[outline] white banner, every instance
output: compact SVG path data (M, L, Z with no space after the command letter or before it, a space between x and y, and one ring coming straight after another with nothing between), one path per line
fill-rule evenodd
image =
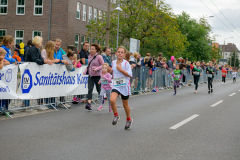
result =
M56 64L52 65L38 65L35 63L26 63L20 65L21 78L21 82L18 89L17 93L19 99L35 99L52 97L56 97L72 95L82 95L88 93L88 75L83 75L84 69L85 71L86 66L82 66L81 68L76 68L74 72L71 72L67 70L65 65ZM97 93L95 88L93 93Z
M18 66L11 64L12 65L7 65L3 67L4 68L0 70L0 99L16 99L18 98L16 93L17 85L17 76Z

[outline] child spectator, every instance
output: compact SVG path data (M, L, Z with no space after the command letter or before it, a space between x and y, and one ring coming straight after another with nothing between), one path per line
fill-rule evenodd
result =
M75 95L77 96L74 96L72 100L73 102L71 103L76 104L81 103L81 96L79 95ZM77 61L77 54L74 54L73 58L74 60L72 61L73 63L74 66ZM76 66L76 68L80 68L82 65L80 62L80 60Z
M64 60L67 60L69 64L67 65L66 66L67 70L71 71L75 71L75 68L78 66L76 65L80 66L79 65L78 63L81 61L76 59L74 61L74 55L72 50L68 50L67 54L66 54L62 56Z
M3 65L8 65L11 63L6 60L4 58L6 54L6 51L2 48L0 46L0 69L4 68L3 67Z
M111 74L107 72L107 69L109 65L107 64L109 63L104 63L102 67L102 73L101 78L98 83L99 84L101 84L100 100L100 105L98 109L96 110L101 111L103 107L102 108L104 98L104 94L108 95L107 96L107 97L109 104L109 112L113 112L112 111L110 103L110 98L112 89L111 84L112 79L111 78Z

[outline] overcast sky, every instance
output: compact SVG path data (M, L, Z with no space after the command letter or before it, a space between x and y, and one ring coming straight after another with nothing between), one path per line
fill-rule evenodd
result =
M199 0L165 0L166 3L170 4L175 14L180 14L184 11L188 13L192 18L196 18L212 16L216 15L216 16L212 18L208 18L208 22L212 27L213 32L210 36L216 35L216 41L221 44L223 44L225 38L234 37L234 38L227 39L226 38L225 43L235 43L237 46L239 50L240 48L240 0L202 0L202 2ZM232 23L230 24L224 17L220 12L220 11L224 14L227 19ZM228 28L221 22L222 20L228 27ZM209 8L209 9L203 4L204 2ZM218 9L214 6L217 5Z

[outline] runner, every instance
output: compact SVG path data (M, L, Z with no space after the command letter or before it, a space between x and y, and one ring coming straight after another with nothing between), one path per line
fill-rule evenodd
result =
M235 68L232 73L233 79L233 83L237 82L236 81L237 73Z
M174 92L176 92L172 95L177 95L177 91L176 91L180 84L180 81L183 75L181 72L180 68L179 70L179 65L176 65L176 69L174 70L172 75L174 79Z
M112 87L111 84L112 79L111 78L111 74L107 72L107 67L108 69L109 65L108 63L104 63L102 67L102 73L101 78L98 83L99 84L101 84L100 100L100 105L98 109L96 110L100 111L104 108L102 107L104 99L104 94L106 93L108 101L109 101L109 112L112 112L112 109L110 103L110 99Z
M227 73L226 69L223 65L222 70L222 84L225 84L226 77Z
M212 84L214 76L215 68L214 68L212 63L210 60L208 68L206 70L208 77L208 94L210 94L210 92L213 93Z
M192 72L194 76L195 91L194 93L196 94L197 93L198 85L199 80L202 72L202 68L200 67L200 63L199 60L196 64L196 67L195 65L192 71Z
M130 77L132 77L132 72L131 65L127 61L123 59L125 56L127 51L126 50L123 46L118 47L116 54L117 58L117 60L112 61L112 71L111 71L113 74L113 87L110 100L112 109L114 114L114 118L113 119L112 124L115 125L117 124L120 118L120 117L118 114L116 102L117 97L121 94L121 95L123 106L124 107L127 119L125 127L125 130L127 130L131 128L133 120L130 116L130 108L128 104L129 95L131 94L130 83Z

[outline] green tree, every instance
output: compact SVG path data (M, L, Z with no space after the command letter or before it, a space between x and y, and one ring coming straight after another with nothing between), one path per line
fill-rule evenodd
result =
M239 67L239 60L237 54L235 59L235 57L236 51L234 51L231 55L231 56L228 61L228 65L230 65L234 67Z
M170 6L166 4L162 1L158 6L154 5L153 0L120 0L121 7L123 11L120 14L119 45L129 44L130 37L131 38L139 39L141 43L141 53L146 54L144 53L149 52L156 55L160 52L162 52L169 56L171 55L178 56L182 56L186 54L185 47L188 46L187 38L180 31L176 20L171 12ZM103 21L93 21L87 26L89 35L104 38L105 34L105 20ZM109 43L112 48L115 48L116 44L117 27L118 17L118 11L111 11L110 26L110 43Z
M212 47L209 40L210 39L209 34L211 30L211 28L210 26L204 18L200 18L200 20L198 20L190 18L190 15L185 12L182 12L182 14L177 16L176 19L182 33L187 39L190 45L186 48L186 55L189 56L189 59L196 60L208 60L211 58L210 54L212 50Z

